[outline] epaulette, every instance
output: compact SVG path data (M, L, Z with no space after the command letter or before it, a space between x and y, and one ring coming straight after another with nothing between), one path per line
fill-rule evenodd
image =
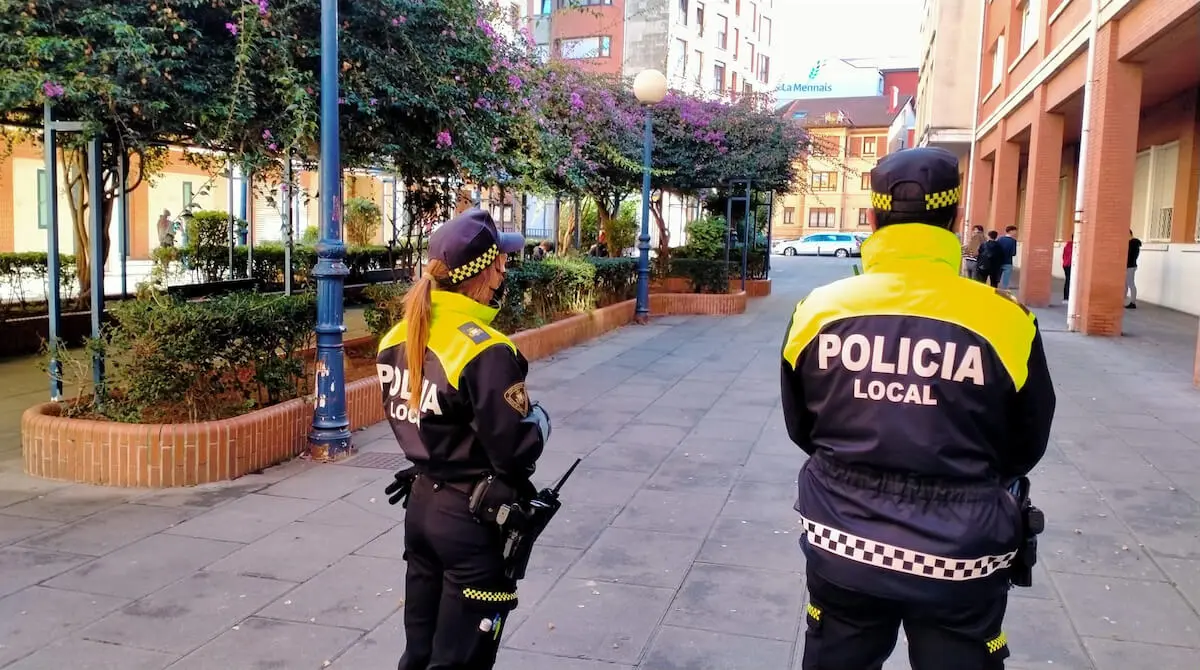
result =
M475 344L480 344L487 341L492 338L491 334L474 322L468 321L457 328L461 332Z

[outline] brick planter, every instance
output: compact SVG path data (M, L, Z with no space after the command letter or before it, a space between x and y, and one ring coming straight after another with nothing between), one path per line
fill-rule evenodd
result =
M296 399L228 419L188 424L132 424L61 417L58 403L39 404L22 414L22 445L25 471L33 476L99 485L150 488L181 487L235 479L295 457L304 452L313 412L312 400ZM633 322L636 301L630 300L513 335L513 340L529 360L543 358ZM652 315L730 315L745 312L748 293L724 294L652 293L651 310ZM346 398L351 430L356 430L384 420L379 384L373 377L347 383ZM361 345L371 338L359 338L345 342L347 346Z
M745 290L748 297L753 298L768 297L771 293L771 279L761 280L753 279L747 279ZM741 280L740 279L731 279L729 283L729 289L730 293L736 293L742 291Z

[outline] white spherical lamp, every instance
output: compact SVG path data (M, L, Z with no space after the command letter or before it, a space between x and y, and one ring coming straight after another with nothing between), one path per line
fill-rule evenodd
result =
M648 69L637 73L633 83L633 92L638 101L644 104L655 104L661 102L666 96L668 87L665 75L656 69Z

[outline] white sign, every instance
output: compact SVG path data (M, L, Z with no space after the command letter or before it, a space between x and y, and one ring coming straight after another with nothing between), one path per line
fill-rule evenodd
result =
M874 96L882 94L882 75L878 69L854 67L838 59L822 59L816 61L811 68L800 77L785 78L776 88L776 98L781 101L800 99L838 97Z

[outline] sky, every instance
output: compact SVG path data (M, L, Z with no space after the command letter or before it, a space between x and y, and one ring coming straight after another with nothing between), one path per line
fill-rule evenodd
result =
M780 75L784 79L802 69L806 72L814 59L821 58L907 57L916 68L920 51L919 31L924 5L923 0L775 0L775 10L779 17L773 23L773 39L779 51Z

